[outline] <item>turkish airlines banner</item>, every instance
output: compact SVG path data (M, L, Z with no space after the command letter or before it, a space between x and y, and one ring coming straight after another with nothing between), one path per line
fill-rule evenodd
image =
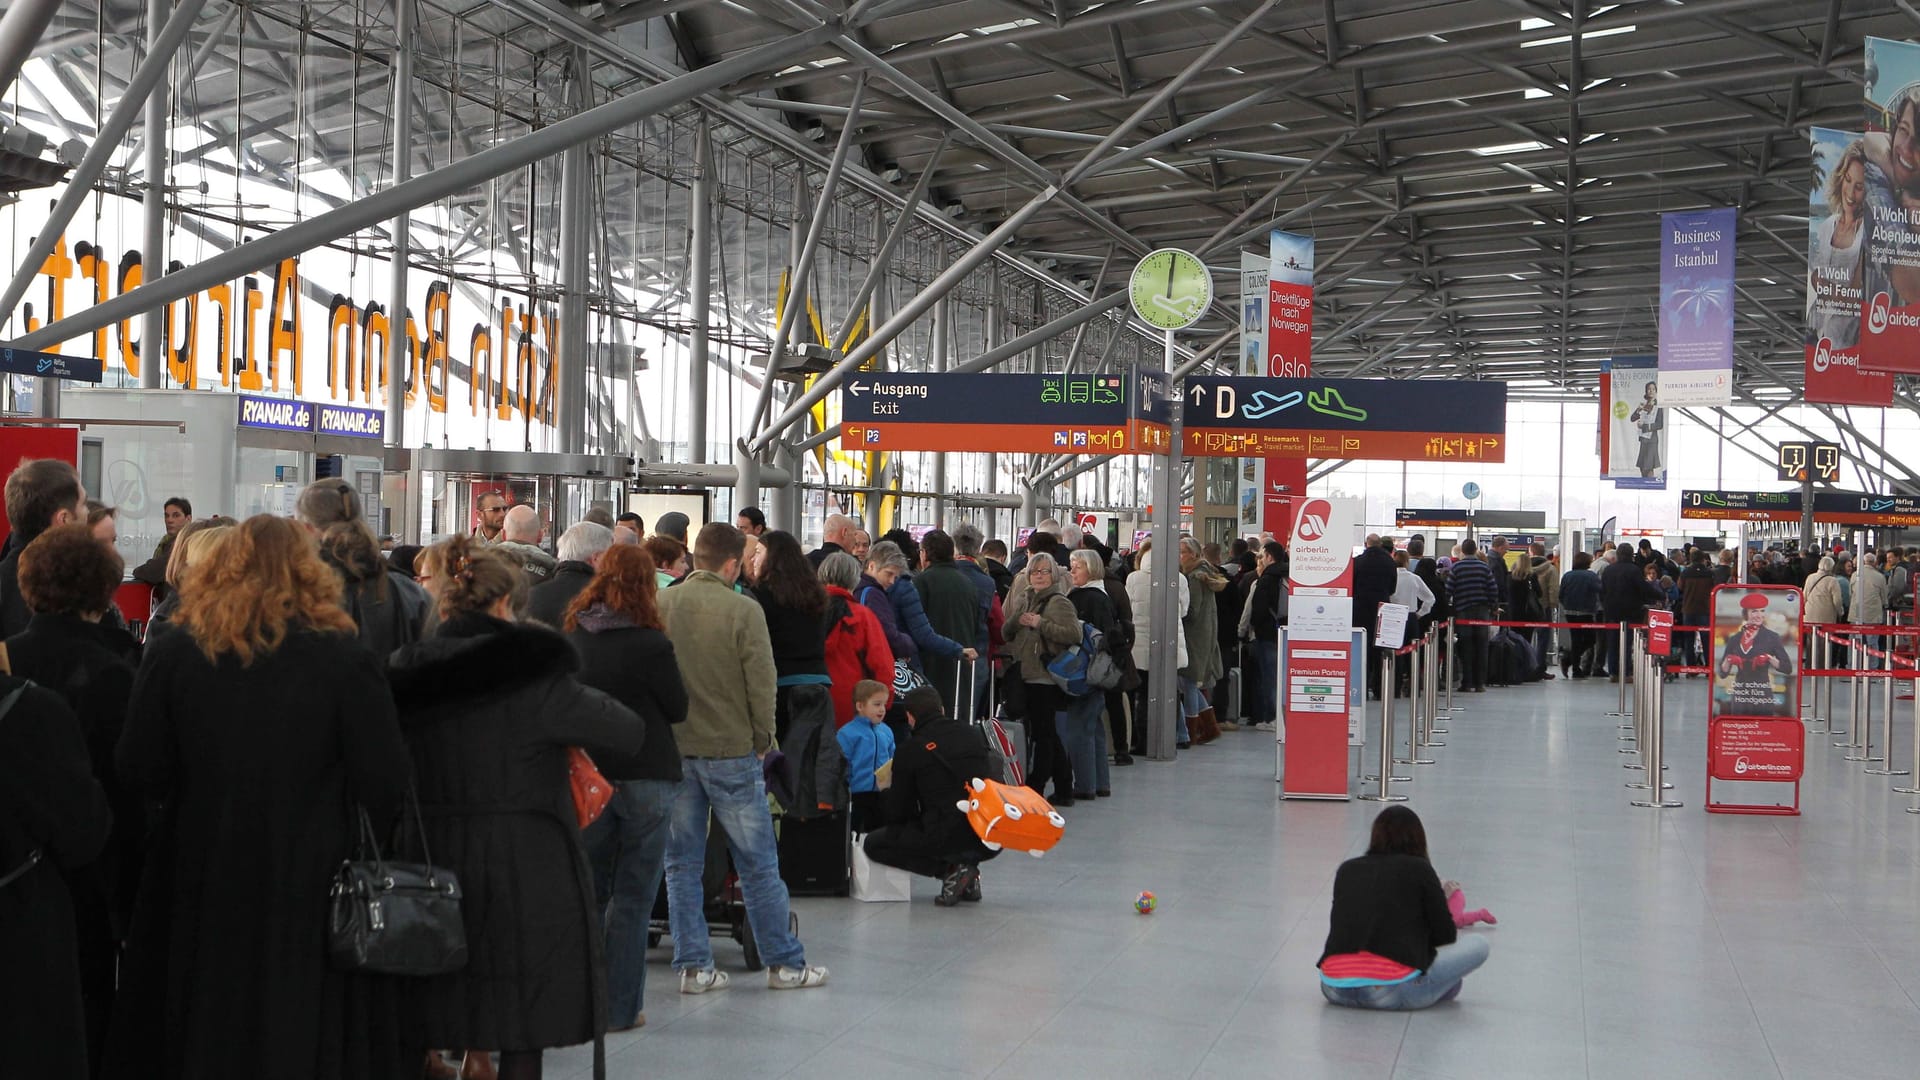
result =
M1314 238L1274 229L1270 234L1266 336L1267 376L1302 379L1311 375L1312 317L1314 256ZM1303 459L1265 458L1262 471L1263 509L1261 516L1264 531L1285 542L1294 522L1289 497L1298 498L1306 495L1307 460Z
M1738 212L1730 207L1706 210L1668 213L1661 216L1661 286L1657 393L1664 406L1724 406L1732 403L1735 232Z
M1858 365L1865 370L1907 373L1920 372L1920 215L1907 209L1920 198L1920 45L1871 37L1866 39L1866 133L1862 140L1866 240L1863 275L1863 316Z
M1865 138L1857 133L1814 127L1810 134L1814 179L1809 202L1809 234L1805 349L1805 400L1814 403L1887 406L1892 402L1895 381L1887 371L1863 371L1858 360L1863 293L1864 255L1868 230Z

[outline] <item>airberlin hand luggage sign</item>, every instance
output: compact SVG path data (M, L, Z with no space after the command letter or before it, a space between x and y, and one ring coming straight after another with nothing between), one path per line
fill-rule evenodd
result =
M1286 730L1282 778L1284 797L1347 799L1347 759L1351 682L1364 674L1352 668L1352 558L1361 509L1358 499L1303 498L1295 500L1289 576L1289 620L1286 652L1281 671Z
M1804 727L1799 717L1800 683L1801 591L1787 586L1721 586L1712 592L1713 615L1707 758L1707 805L1710 813L1798 814L1798 785L1804 767ZM1716 783L1757 781L1791 784L1790 801L1726 803L1716 792Z

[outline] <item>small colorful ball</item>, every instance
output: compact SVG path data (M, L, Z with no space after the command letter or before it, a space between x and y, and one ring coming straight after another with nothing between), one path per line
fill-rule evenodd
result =
M1133 905L1139 914L1152 914L1157 906L1157 899L1154 893L1150 891L1142 891L1137 896Z

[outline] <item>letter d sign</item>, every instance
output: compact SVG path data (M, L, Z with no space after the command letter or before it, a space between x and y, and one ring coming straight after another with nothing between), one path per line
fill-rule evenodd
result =
M1217 419L1226 420L1237 416L1237 396L1232 387L1223 384L1216 387L1213 395L1216 415Z

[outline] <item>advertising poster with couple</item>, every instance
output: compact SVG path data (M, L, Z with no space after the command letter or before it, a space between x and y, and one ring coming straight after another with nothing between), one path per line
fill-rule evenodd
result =
M1805 400L1814 403L1884 406L1892 404L1893 378L1888 372L1864 370L1860 363L1860 335L1867 240L1867 138L1859 133L1816 127L1810 131L1811 157L1814 173L1808 208L1809 230L1805 353Z
M1860 366L1869 370L1903 373L1920 372L1920 45L1869 37L1865 45L1865 134L1860 142L1865 241L1859 355Z

